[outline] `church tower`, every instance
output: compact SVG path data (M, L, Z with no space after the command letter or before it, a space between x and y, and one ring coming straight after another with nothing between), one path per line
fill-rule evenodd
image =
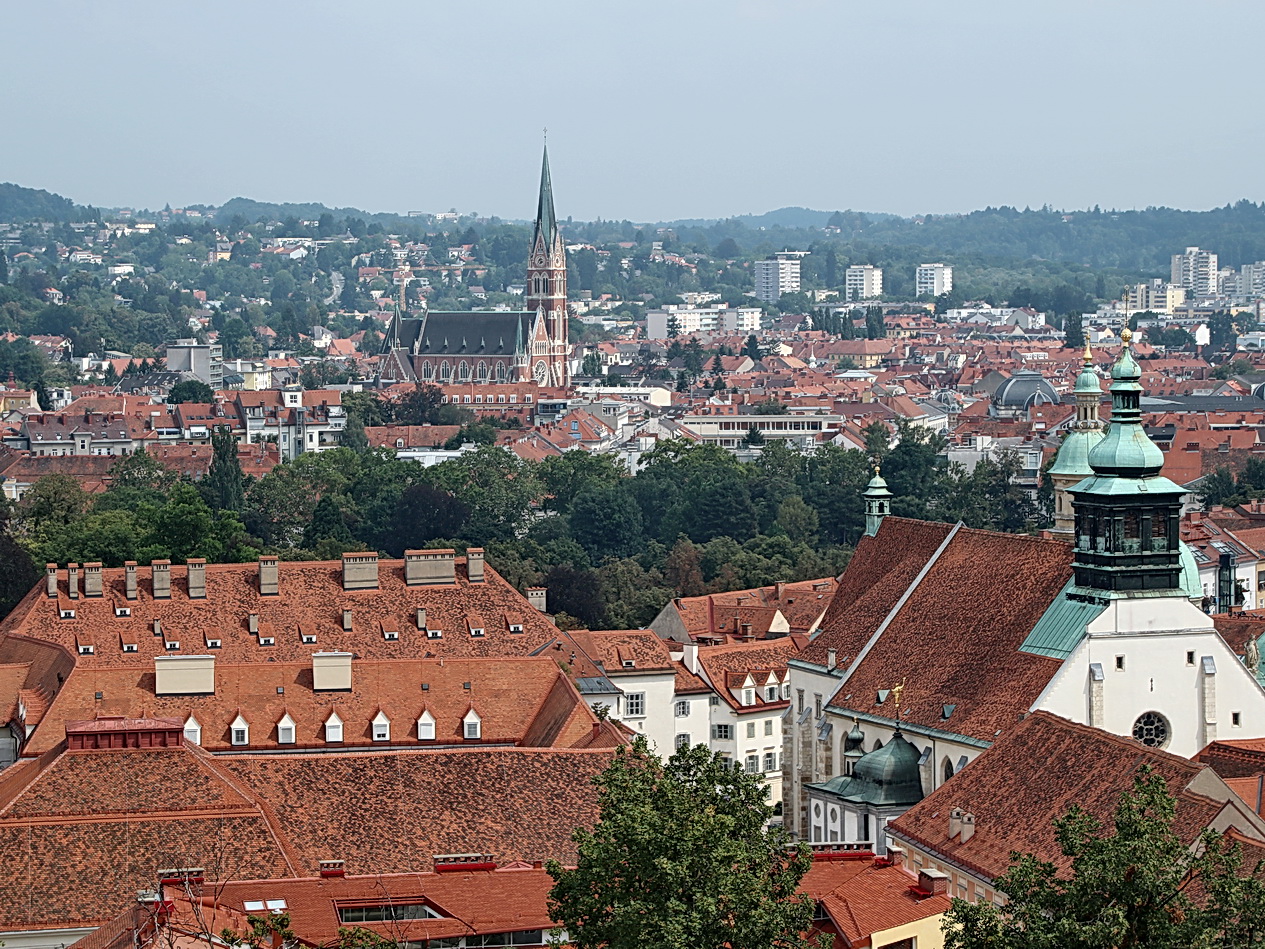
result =
M532 341L531 377L543 385L564 386L569 383L569 351L565 248L556 218L547 149L546 145L543 160L537 214L527 271L527 308L542 317L546 339Z
M1176 593L1182 589L1183 570L1179 525L1184 489L1160 474L1165 457L1142 428L1140 369L1130 350L1131 333L1127 328L1120 334L1125 347L1111 371L1112 416L1106 434L1090 449L1087 457L1092 474L1071 488L1075 513L1074 576L1077 588L1098 597Z
M1056 455L1055 461L1048 472L1053 485L1055 522L1051 532L1055 536L1068 541L1074 540L1074 514L1070 488L1094 473L1089 463L1089 451L1102 438L1103 432L1099 414L1101 395L1101 384L1094 370L1090 347L1086 343L1083 368L1078 376L1073 390L1076 409L1076 418Z
M883 518L890 512L890 503L893 496L888 488L885 480L881 476L879 467L875 464L874 471L874 476L869 483L863 495L866 509L866 526L864 534L868 536L876 536L881 526Z

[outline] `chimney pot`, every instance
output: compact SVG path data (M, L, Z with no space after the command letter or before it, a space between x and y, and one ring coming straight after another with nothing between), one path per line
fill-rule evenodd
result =
M833 670L837 667L838 654L836 649L832 648L827 650L827 661L826 666L828 670Z
M137 600L137 561L126 561L124 566L125 574L125 595L128 600Z
M960 836L962 844L968 842L975 832L975 815L967 813L962 815L961 822L961 832Z
M539 612L546 612L547 594L547 588L543 587L529 587L526 593L526 597L530 605Z
M940 871L932 869L924 869L919 871L918 878L918 888L924 892L934 895L948 895L949 879L948 875Z
M342 627L344 631L351 631L353 627L353 615L351 609L344 609L342 612Z

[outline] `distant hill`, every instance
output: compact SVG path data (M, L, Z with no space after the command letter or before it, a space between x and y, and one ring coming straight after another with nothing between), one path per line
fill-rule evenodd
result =
M785 207L760 214L748 214L738 215L722 220L740 223L753 229L766 228L804 229L813 228L819 229L825 226L836 212L830 211L823 211L800 207ZM661 226L702 227L720 223L720 219L682 219L669 222L661 222ZM872 220L899 219L898 215L879 212L864 212L864 216Z
M0 221L10 223L38 221L68 222L90 220L96 217L95 209L78 205L63 196L40 189L31 189L11 183L0 183Z
M336 221L348 218L357 218L367 221L383 222L406 219L405 215L388 212L371 212L356 208L331 208L319 203L278 203L264 202L242 197L234 197L219 208L215 214L216 221L227 221L238 214L250 223L262 218L270 220L282 220L292 217L302 220L317 220L323 214L331 214Z

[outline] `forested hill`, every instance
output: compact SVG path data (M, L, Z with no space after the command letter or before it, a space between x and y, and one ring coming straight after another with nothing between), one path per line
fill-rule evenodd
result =
M1187 211L1164 208L1120 211L989 208L965 214L924 216L911 218L847 211L819 215L821 224L815 227L791 227L784 222L812 213L801 209L785 209L755 218L734 218L714 222L682 221L659 225L673 228L681 242L715 244L730 237L745 251L767 248L805 249L831 241L857 249L891 247L921 248L927 257L968 255L1006 259L1035 259L1074 262L1094 267L1167 274L1170 256L1194 244L1218 253L1223 267L1265 260L1265 205L1244 201L1207 211Z
M43 190L27 188L11 183L0 183L0 222L17 223L32 221L44 221L63 222L90 220L96 218L96 211L91 208L77 205L63 196Z

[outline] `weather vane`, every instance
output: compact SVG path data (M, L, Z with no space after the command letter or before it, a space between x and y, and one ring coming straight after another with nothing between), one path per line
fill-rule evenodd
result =
M902 694L906 687L906 680L902 679L900 683L891 688L891 692L894 700L896 711L896 717L899 722L900 718L900 706Z

